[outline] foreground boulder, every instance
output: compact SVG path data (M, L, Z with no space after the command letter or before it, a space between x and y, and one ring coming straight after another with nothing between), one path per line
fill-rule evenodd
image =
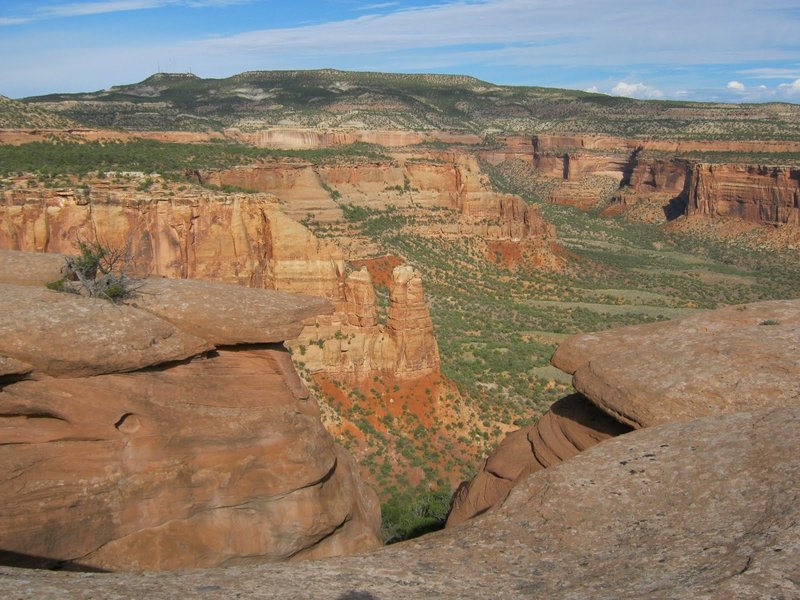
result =
M51 573L0 568L0 591L13 598L79 598L107 596L110 590L124 589L126 595L156 598L192 597L303 598L333 599L352 598L582 598L795 598L800 596L800 511L796 483L800 478L800 406L660 425L608 440L558 466L531 475L513 489L504 503L492 512L460 526L359 557L347 557L313 563L276 564L148 575Z
M509 434L492 454L481 464L475 477L458 488L451 502L452 507L447 519L448 528L484 512L502 500L517 482L531 473L556 465L568 459L608 438L628 432L632 428L615 420L596 407L580 394L573 394L555 402L537 423Z
M552 361L555 366L573 374L573 385L597 406L620 421L639 428L676 420L687 420L707 415L728 413L800 403L800 300L780 300L728 307L654 325L635 326L572 337L564 342L554 354Z
M509 435L482 465L473 481L463 484L454 496L447 524L452 526L493 507L527 473L553 466L606 439L634 429L707 416L800 404L800 300L782 300L727 307L666 322L632 326L569 337L559 346L551 361L557 367L573 375L573 385L581 393L558 401L535 425Z
M380 519L377 497L360 481L353 459L336 445L322 426L316 402L310 398L280 340L301 330L303 319L334 309L323 299L202 282L156 280L142 287L141 309L47 290L39 286L0 284L0 558L4 564L113 570L156 570L203 567L354 553L378 547ZM0 271L0 281L14 275Z

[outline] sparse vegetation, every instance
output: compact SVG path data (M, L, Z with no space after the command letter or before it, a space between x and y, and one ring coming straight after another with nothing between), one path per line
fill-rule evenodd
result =
M47 288L55 291L72 293L117 302L135 295L136 291L141 286L141 282L128 276L126 270L130 259L126 252L106 247L98 242L88 242L84 240L77 240L79 252L78 256L67 256L62 271L62 277L46 284Z

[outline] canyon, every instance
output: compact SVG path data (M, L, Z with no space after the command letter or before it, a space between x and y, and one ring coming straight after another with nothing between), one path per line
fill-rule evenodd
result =
M621 100L618 107L568 92L514 91L466 78L429 77L446 100L421 90L418 76L316 72L320 101L286 84L303 74L252 73L214 82L165 74L95 94L29 99L33 125L0 130L0 420L0 500L0 593L15 597L104 595L110 590L151 597L387 598L392 597L793 597L798 595L797 460L800 351L796 242L800 242L800 153L794 108L665 106ZM143 278L135 296L117 304L51 290L79 240L123 251L128 275ZM785 245L763 249L684 233L711 223L783 235ZM738 139L724 129L733 113L761 119L765 129ZM212 93L187 104L182 85L211 86ZM30 155L53 146L49 165ZM387 96L376 83L386 78L395 86ZM445 530L394 544L444 525ZM705 139L706 126L724 133Z

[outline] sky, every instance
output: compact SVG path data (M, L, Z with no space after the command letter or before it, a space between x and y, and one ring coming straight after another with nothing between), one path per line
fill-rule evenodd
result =
M190 72L201 77L220 78L251 70L338 68L343 70L466 74L497 84L559 87L641 98L738 102L778 101L800 103L800 0L298 0L0 0L0 94L15 98L58 92L87 92L143 80L155 72Z

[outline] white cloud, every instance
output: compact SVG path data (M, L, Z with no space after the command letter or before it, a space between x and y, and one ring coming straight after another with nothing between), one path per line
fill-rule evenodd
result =
M334 56L363 56L367 47L370 54L427 49L453 49L453 64L516 65L616 66L634 61L640 64L678 65L697 64L697 57L702 55L704 64L735 63L745 57L749 60L795 58L800 50L795 21L777 15L792 5L792 0L762 0L757 7L742 0L710 0L692 4L693 19L686 21L686 0L658 4L658 10L643 10L643 3L655 5L654 0L563 0L556 2L541 0L449 0L438 4L306 26L254 30L195 42L194 51L215 53L262 53L267 57L282 52L296 52L329 60ZM719 14L731 12L736 7L737 19L719 19Z
M601 93L599 89L596 85L592 85L592 86L585 90L586 92L593 93Z
M663 97L663 92L660 90L654 87L646 85L640 82L636 83L631 83L620 81L612 88L611 93L614 95L637 98L648 99L657 99Z
M800 77L791 83L787 83L779 84L778 88L785 93L792 95L800 93Z
M735 91L743 92L747 89L745 85L740 82L733 80L734 81L729 81L727 85L727 89Z

